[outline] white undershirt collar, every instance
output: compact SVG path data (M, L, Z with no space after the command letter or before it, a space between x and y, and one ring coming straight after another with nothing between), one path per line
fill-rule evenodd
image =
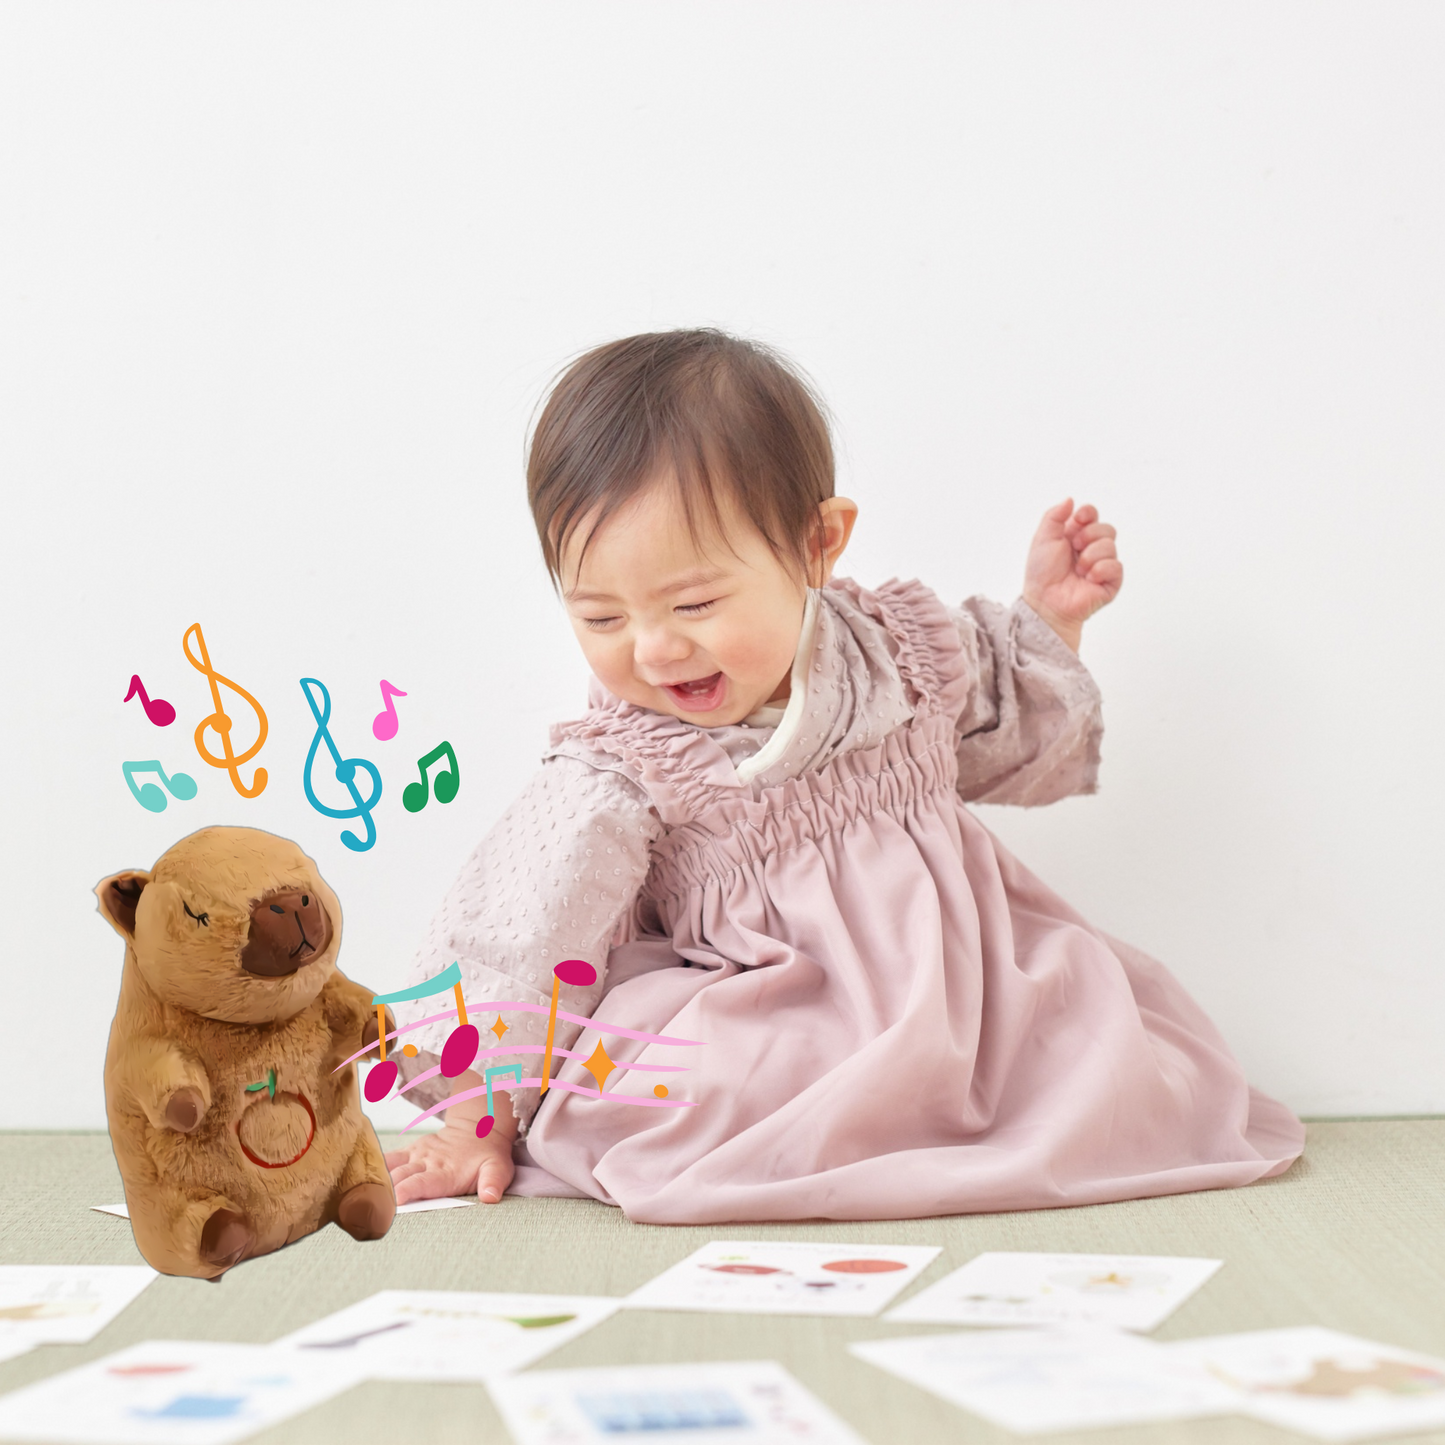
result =
M736 775L744 783L749 782L773 764L784 754L796 733L803 717L807 693L808 661L813 649L818 609L819 589L810 588L807 593L800 634L790 676L790 693L785 706L763 706L743 720L747 725L758 727L773 726L774 734L758 752L735 766Z

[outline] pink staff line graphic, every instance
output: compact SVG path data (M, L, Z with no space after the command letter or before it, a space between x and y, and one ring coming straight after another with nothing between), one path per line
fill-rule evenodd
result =
M682 1108L697 1107L694 1101L636 1097L620 1094L604 1095L588 1087L553 1078L550 1082L550 1088L560 1089L590 1098L645 1107ZM451 1096L421 1113L399 1132L407 1132L426 1119L461 1101L487 1095L487 1086L480 1086ZM521 1080L516 1086L522 1088L538 1086L543 1082L540 1077ZM494 1091L511 1093L511 1087L493 1084Z
M702 1041L659 1035L598 1022L594 1019L558 1009L557 1016L598 1032L650 1043L678 1046L701 1046ZM549 1007L517 1001L498 1001L486 1000L484 1005L472 1005L479 1012L501 1012L515 1010L545 1015L552 1013ZM440 1020L453 1018L455 1010L448 1009L386 1034L387 1042ZM380 1047L380 1039L356 1052L337 1066L335 1072ZM506 1053L523 1052L519 1045L500 1051Z
M545 1046L541 1044L520 1044L480 1050L477 1057L483 1058L501 1055L530 1054L543 1055ZM619 1070L634 1070L642 1072L688 1072L684 1066L642 1063L615 1062L614 1067ZM398 1095L441 1074L441 1065L437 1064L417 1075L397 1090ZM554 1047L553 1053L568 1058L583 1059L584 1055L579 1051L566 1050Z

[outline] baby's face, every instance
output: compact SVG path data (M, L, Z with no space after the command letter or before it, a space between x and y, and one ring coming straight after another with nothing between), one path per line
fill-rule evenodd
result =
M593 534L579 571L576 560L587 523L577 529L561 559L561 583L568 614L590 668L608 690L625 701L708 728L737 723L766 703L785 700L806 598L806 584L779 561L757 530L729 504L724 510L726 538L704 532L693 542L674 486L658 483L645 488Z

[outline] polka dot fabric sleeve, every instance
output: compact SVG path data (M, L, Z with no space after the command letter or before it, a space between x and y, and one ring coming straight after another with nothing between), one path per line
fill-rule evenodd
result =
M965 801L1033 806L1096 790L1103 725L1099 689L1082 661L1022 599L1009 608L976 596L957 609L949 609L964 653L965 672L976 679L956 720L958 792Z
M650 847L662 828L639 787L619 772L600 770L572 757L552 756L474 851L439 908L409 970L405 987L434 976L455 960L460 966L465 998L485 1048L544 1044L547 1015L502 1010L507 1029L498 1046L487 1031L497 1016L489 1001L517 1001L549 1005L554 965L567 958L585 959L597 969L597 983L584 990L562 985L561 1008L589 1017L605 989L608 949L626 927L632 904L648 872ZM433 1066L453 1023L437 1022L406 1037L424 1052L401 1064L408 1079ZM541 1053L499 1053L478 1061L476 1067L520 1063L526 1077L539 1077ZM448 1001L440 997L395 1005L400 1024L438 1012ZM450 1086L439 1078L410 1090L406 1097L425 1107L447 1096ZM511 1094L524 1131L538 1104L536 1087ZM553 1048L570 1048L581 1029L559 1018Z

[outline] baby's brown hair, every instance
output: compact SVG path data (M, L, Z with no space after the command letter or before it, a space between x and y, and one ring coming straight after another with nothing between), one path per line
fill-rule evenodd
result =
M708 517L722 535L721 498L729 495L782 562L805 574L820 503L834 494L834 458L824 406L801 374L772 349L713 328L639 334L596 347L571 364L554 385L533 431L527 465L528 496L549 574L558 583L560 558L578 524L594 513L578 562L597 527L662 472L672 470L689 529L696 539L700 515Z

